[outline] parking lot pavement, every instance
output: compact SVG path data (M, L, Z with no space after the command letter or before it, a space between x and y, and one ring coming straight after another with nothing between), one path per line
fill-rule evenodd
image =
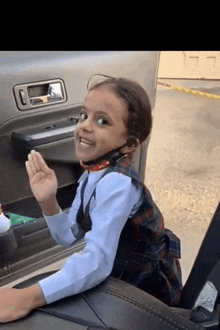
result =
M156 104L154 111L154 120L152 134L148 152L145 181L153 196L155 201L164 215L166 227L171 229L180 237L182 244L182 255L181 262L183 273L183 282L185 283L191 269L199 248L220 198L220 119L220 100L210 99L197 95L158 86ZM209 93L220 91L220 82L209 82L193 81L170 81L171 84L185 86L189 88L201 89L205 90L209 84Z

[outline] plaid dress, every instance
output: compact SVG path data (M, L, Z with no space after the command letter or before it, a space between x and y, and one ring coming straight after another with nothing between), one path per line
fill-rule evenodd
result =
M115 277L131 284L149 293L170 306L176 306L180 300L182 285L180 264L178 258L180 258L180 239L171 231L164 228L164 220L160 211L154 202L150 193L146 186L142 183L144 187L145 197L144 201L134 216L128 219L121 233L111 276ZM82 208L83 193L83 188L81 194L81 205L78 211L77 218L77 222L85 232L91 230L92 224L89 213L89 209L91 198L96 195L94 190L85 209L85 215ZM115 166L111 167L106 170L101 178L111 172L117 172L121 173L141 182L139 175L135 172L133 168L124 162L118 162Z

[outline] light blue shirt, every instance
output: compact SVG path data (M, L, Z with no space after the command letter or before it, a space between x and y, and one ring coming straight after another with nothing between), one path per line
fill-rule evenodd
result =
M85 248L81 251L72 255L58 272L38 282L48 304L68 296L82 292L91 288L99 284L109 276L112 270L121 232L128 218L132 216L137 210L143 201L142 192L143 189L141 184L133 181L130 177L116 172L112 172L100 179L106 169L89 173L85 171L79 180L79 184L75 198L68 214L61 212L53 216L44 216L53 237L59 244L68 247L75 243L79 239L81 230L76 221L76 216L81 203L80 194L83 182L88 176L88 182L85 188L83 202L84 210L96 186L96 197L91 199L89 212L92 222L92 230L86 233L84 238L85 242Z

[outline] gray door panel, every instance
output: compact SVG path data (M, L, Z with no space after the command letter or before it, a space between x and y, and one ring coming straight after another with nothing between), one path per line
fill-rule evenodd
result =
M110 75L127 77L138 81L148 92L152 106L154 107L156 91L156 83L159 52L89 52L75 51L73 52L0 52L0 137L1 141L0 184L0 203L9 204L32 196L24 164L29 150L34 147L30 145L25 148L15 143L13 136L25 137L25 133L32 134L36 129L43 133L56 131L56 125L61 124L68 126L69 135L59 137L43 143L39 142L34 148L42 153L45 158L56 171L60 188L77 182L80 173L74 151L74 131L76 122L74 120L78 115L80 106L85 98L87 91L86 86L89 78L92 74L101 73ZM33 106L26 110L20 110L15 90L16 86L24 86L44 85L49 82L58 80L62 80L65 89L66 99L60 103L50 102ZM144 176L146 147L143 147L141 152L136 161L136 169ZM32 95L28 95L26 89L26 97L29 103Z
M13 213L34 218L35 220L19 225L13 225L9 231L1 235L0 254L0 273L1 285L5 284L43 266L54 262L70 255L77 251L79 247L65 248L57 245L51 236L42 212L31 191L25 166L28 153L33 149L40 151L50 167L55 170L58 180L58 190L57 197L60 207L67 212L75 196L78 178L83 172L75 155L74 146L74 133L79 115L80 108L87 93L86 87L89 77L93 74L100 73L120 77L127 77L137 81L147 90L153 108L155 102L157 73L159 56L159 52L0 52L0 201L3 205L3 210ZM144 180L148 140L142 147L135 161L135 167ZM84 242L80 242L80 249L82 248Z

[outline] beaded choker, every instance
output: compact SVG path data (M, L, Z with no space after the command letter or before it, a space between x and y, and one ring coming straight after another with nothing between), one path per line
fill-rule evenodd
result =
M85 170L90 171L97 171L101 170L110 166L110 161L106 160L105 160L99 164L95 165L88 165L84 164L81 160L80 163L80 164Z

